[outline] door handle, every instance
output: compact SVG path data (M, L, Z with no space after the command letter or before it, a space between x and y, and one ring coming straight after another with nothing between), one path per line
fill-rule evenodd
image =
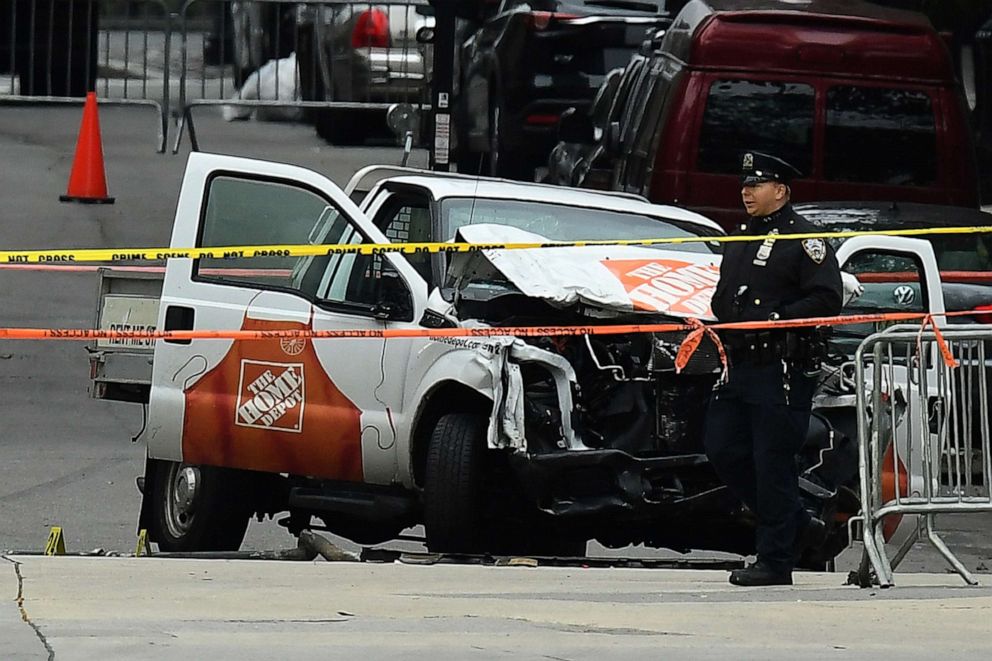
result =
M193 330L194 326L195 312L193 308L184 306L175 306L171 305L166 307L166 312L164 326L164 331L177 330ZM165 339L164 341L168 343L187 345L191 343L191 339Z

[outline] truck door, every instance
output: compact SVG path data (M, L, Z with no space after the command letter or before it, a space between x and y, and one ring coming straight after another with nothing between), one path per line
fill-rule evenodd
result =
M380 441L392 433L388 410L396 405L389 389L383 389L383 337L357 337L420 318L426 294L414 271L402 258L336 254L317 257L289 257L278 251L259 257L218 250L212 258L170 260L167 266L158 325L164 329L274 330L283 329L342 330L357 336L330 339L160 340L155 347L147 440L149 456L160 459L361 482L372 474L388 482L396 464L394 446ZM380 243L386 239L335 185L317 173L292 166L195 152L190 156L179 200L171 244L173 248L235 246Z

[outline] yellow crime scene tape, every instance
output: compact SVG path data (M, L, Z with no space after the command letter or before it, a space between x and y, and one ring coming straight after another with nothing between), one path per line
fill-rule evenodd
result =
M125 248L91 249L11 250L0 251L0 263L73 263L96 262L155 261L180 258L199 259L239 259L248 258L322 256L340 254L356 254L369 255L389 253L413 254L430 253L461 253L495 249L502 250L606 246L643 246L764 241L851 238L859 236L899 236L910 237L936 235L952 235L992 233L992 225L980 226L923 228L891 230L868 230L756 235L669 237L665 238L571 241L490 243L441 242L338 244L302 244L204 247L198 248Z

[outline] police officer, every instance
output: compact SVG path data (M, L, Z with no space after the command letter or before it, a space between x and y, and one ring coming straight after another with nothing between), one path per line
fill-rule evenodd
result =
M744 586L792 584L792 567L801 548L826 532L822 521L812 519L800 503L796 457L807 433L813 393L824 346L814 328L794 330L721 331L731 364L727 381L717 385L711 397L705 436L706 453L720 478L757 517L757 562L731 573L730 583ZM711 306L720 322L764 321L836 315L842 308L842 288L839 266L831 248L823 239L776 240L771 236L762 241L726 242L720 277ZM794 211L790 203L790 179L801 175L795 167L772 155L753 151L743 154L741 176L743 204L750 218L731 235L768 235L815 232L815 227Z

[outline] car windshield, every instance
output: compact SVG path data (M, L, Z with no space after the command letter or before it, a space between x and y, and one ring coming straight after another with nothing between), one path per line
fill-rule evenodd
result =
M476 224L501 224L541 235L552 241L634 240L719 235L716 230L672 219L663 219L639 214L532 201L474 198L447 198L440 204L443 236L450 241L461 227ZM719 250L718 244L703 242L652 245L659 249L673 249L690 252L713 253Z

